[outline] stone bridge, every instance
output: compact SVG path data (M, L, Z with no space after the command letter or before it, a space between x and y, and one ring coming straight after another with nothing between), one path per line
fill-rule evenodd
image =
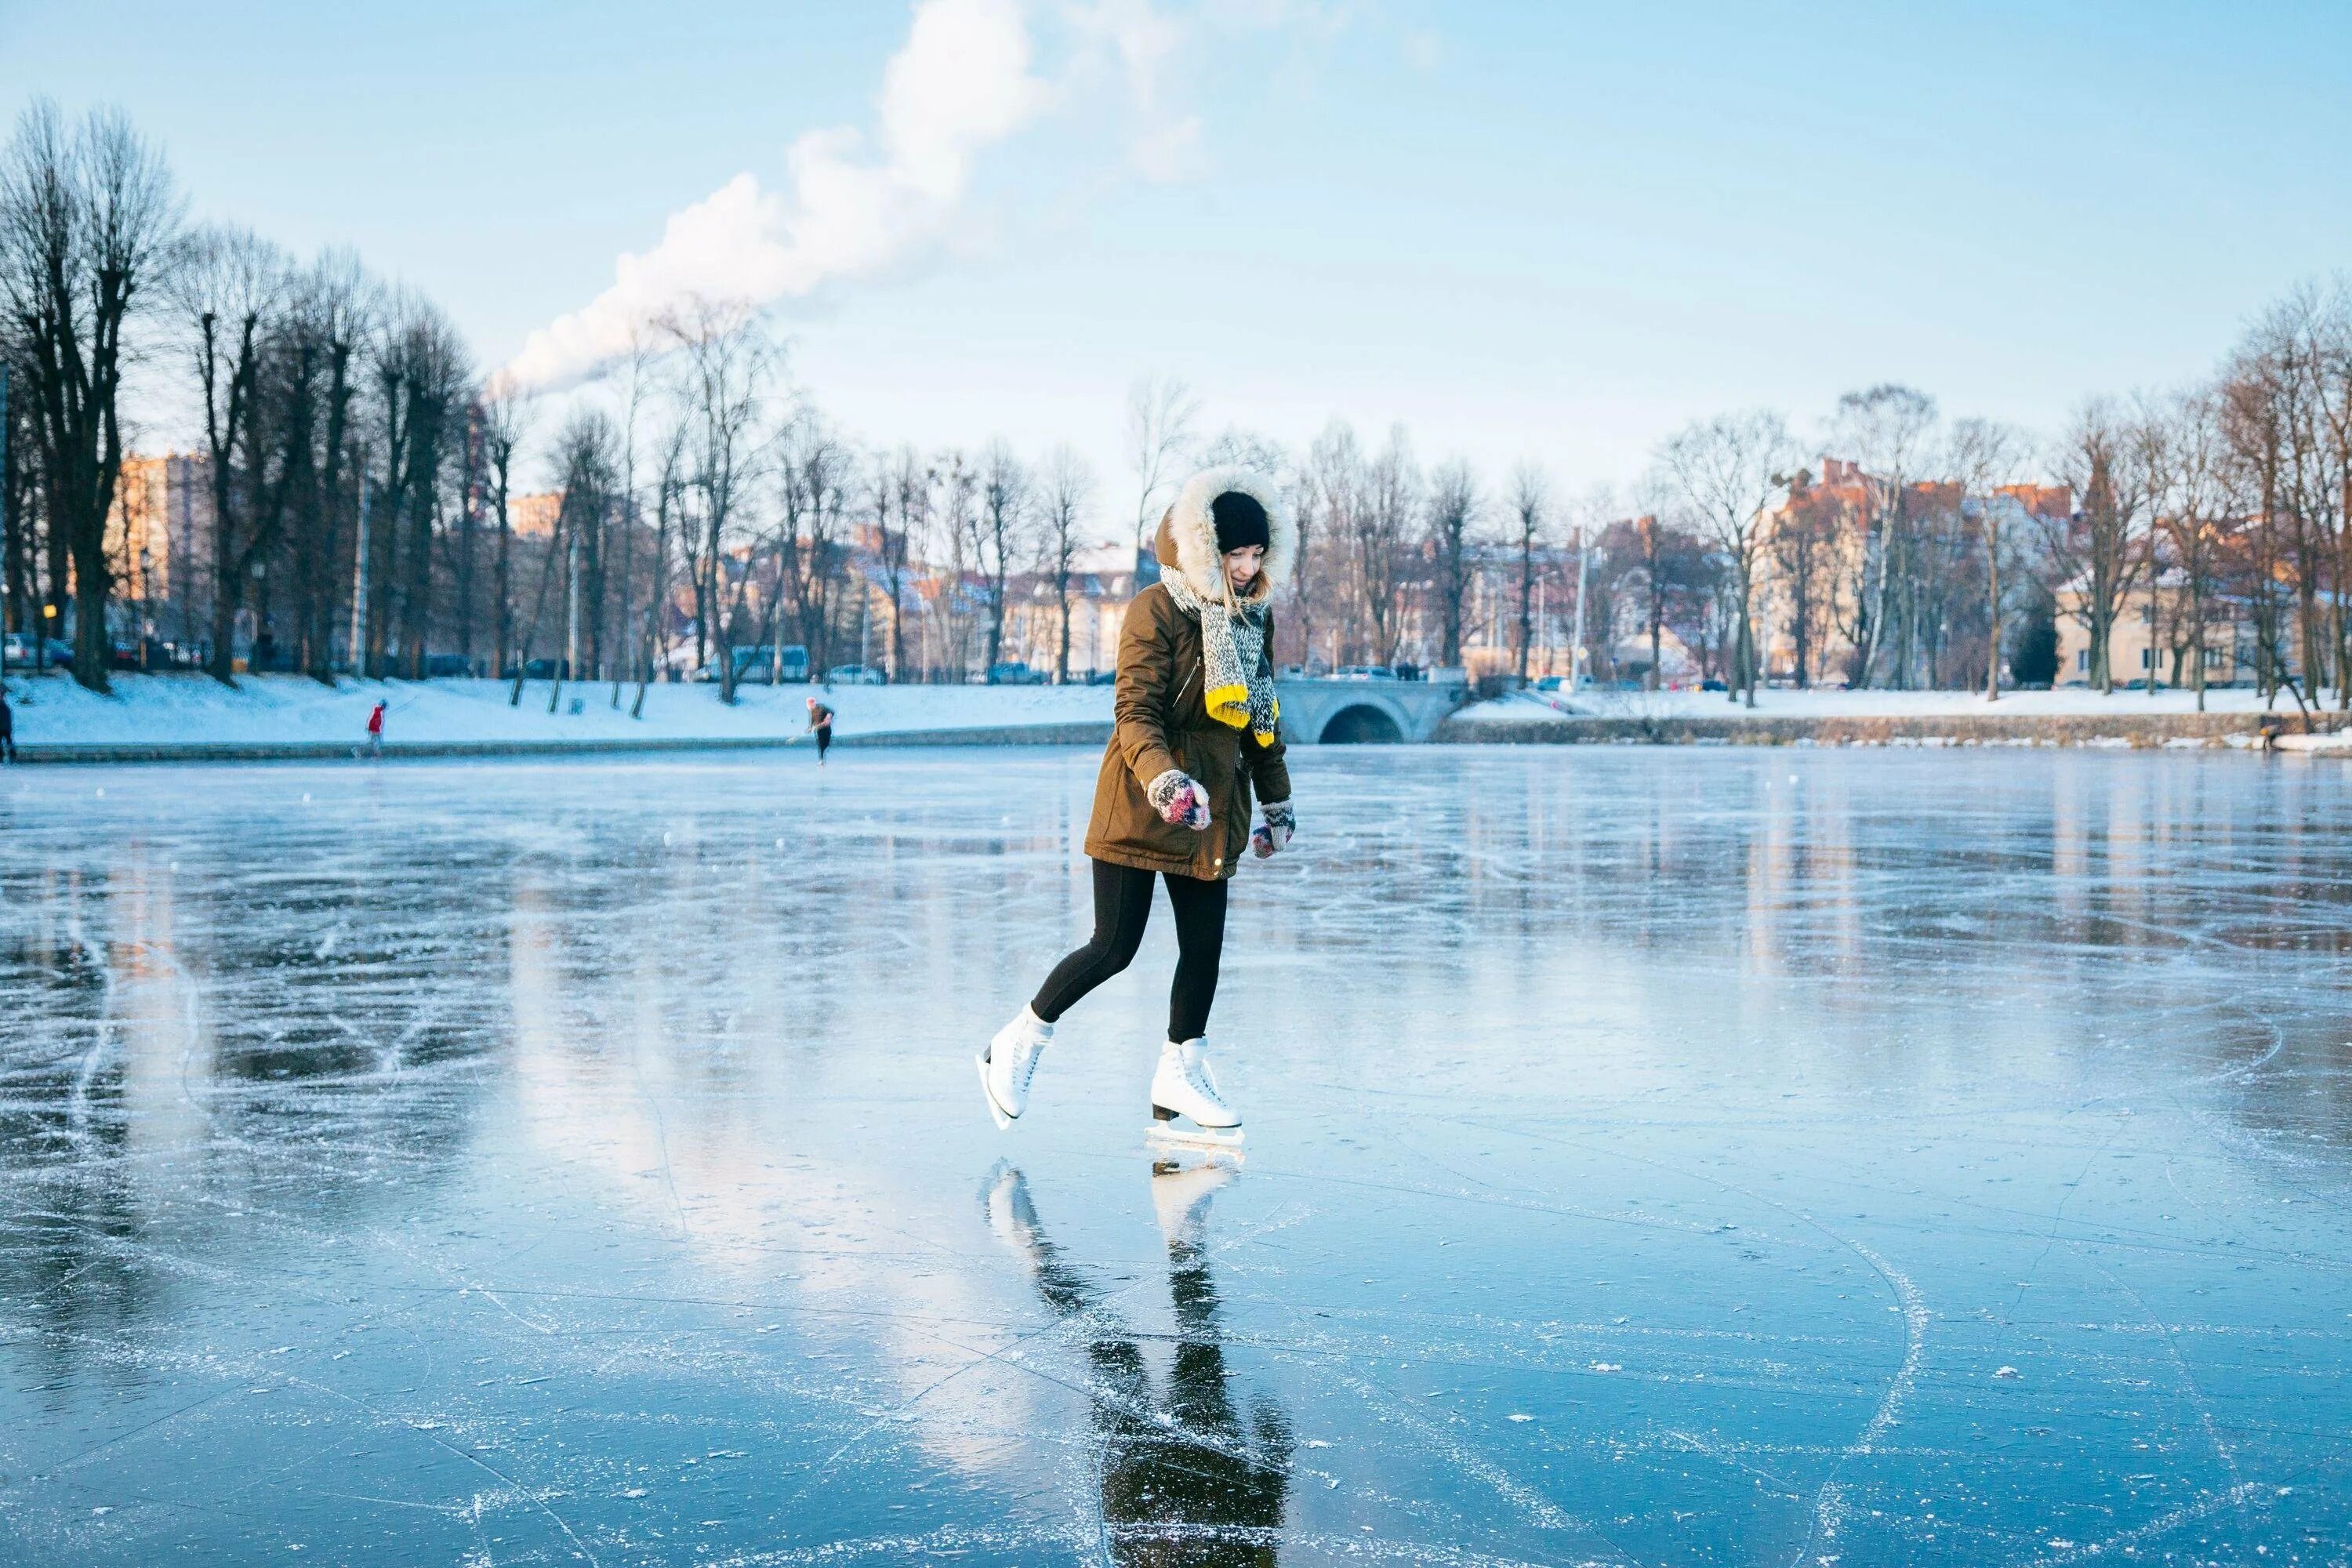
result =
M1276 687L1285 739L1291 743L1418 742L1430 742L1444 721L1468 700L1467 683L1459 678L1409 681L1322 679L1277 679Z

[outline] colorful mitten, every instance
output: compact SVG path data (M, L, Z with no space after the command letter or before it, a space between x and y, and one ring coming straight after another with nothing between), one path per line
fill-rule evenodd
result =
M1171 769L1155 777L1147 788L1147 798L1164 821L1202 831L1210 826L1209 797L1202 786L1181 770Z
M1262 822L1253 832L1251 838L1253 849L1259 858L1270 858L1286 847L1296 829L1295 811L1291 801L1261 803Z

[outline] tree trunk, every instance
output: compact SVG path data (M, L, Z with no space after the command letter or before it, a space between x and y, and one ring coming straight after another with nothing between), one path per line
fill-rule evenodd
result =
M1989 503L1986 510L1986 523L1988 563L1988 616L1989 637L1986 695L1987 703L1997 703L2000 693L2000 673L2001 645L2001 613L2000 570L1998 525L1993 520L1991 509Z

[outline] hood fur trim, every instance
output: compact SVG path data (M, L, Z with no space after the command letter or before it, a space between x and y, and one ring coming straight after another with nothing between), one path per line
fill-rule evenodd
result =
M1241 467L1223 467L1201 471L1189 478L1160 523L1154 552L1163 567L1179 571L1196 595L1206 601L1223 598L1222 570L1212 507L1216 496L1231 491L1250 495L1265 509L1268 521L1268 544L1261 574L1244 603L1261 604L1287 581L1296 561L1297 538L1295 522L1277 487L1263 475Z

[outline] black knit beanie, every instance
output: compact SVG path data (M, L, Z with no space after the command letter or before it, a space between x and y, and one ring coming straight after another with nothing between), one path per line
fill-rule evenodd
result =
M1263 549L1270 546L1270 527L1266 510L1257 500L1244 492L1229 490L1217 496L1211 503L1218 550L1221 554L1254 546Z

